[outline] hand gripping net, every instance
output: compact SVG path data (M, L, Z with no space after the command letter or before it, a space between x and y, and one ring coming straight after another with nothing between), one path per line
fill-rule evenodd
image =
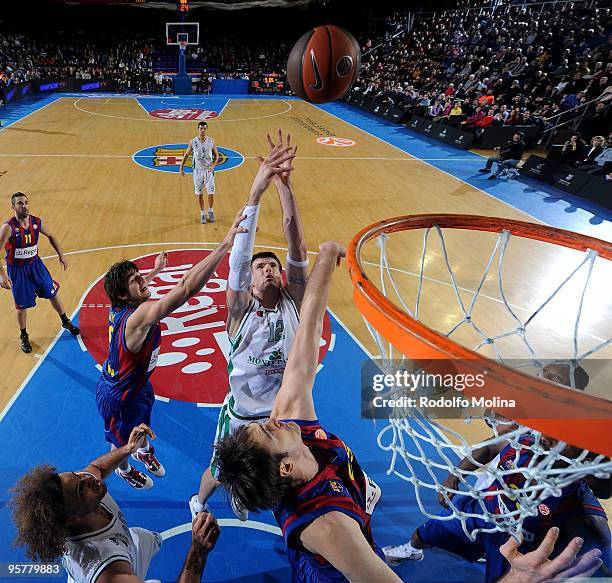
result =
M585 449L567 448L567 441L549 442L540 431L499 416L489 410L479 414L464 408L454 423L435 418L426 409L407 407L395 412L378 436L378 446L390 454L389 472L413 485L420 510L426 517L444 520L459 519L465 533L473 540L479 532L505 531L517 536L521 531L526 518L538 515L539 506L548 496L560 497L563 488L590 474L604 479L612 469L607 445L594 454ZM366 286L371 281L364 271L366 263L377 273L377 289L413 320L419 321L423 306L427 267L432 261L443 262L447 282L457 303L458 320L437 333L452 340L462 328L469 328L474 339L472 351L481 352L485 350L505 366L521 367L540 377L545 366L556 360L538 358L530 333L542 312L571 284L577 295L575 313L566 315L572 331L568 336L572 347L563 362L568 368L571 387L575 387L576 369L586 358L602 353L612 343L612 338L591 337L590 347L581 350L581 319L595 264L599 259L609 267L609 244L604 255L581 245L583 252L577 263L564 265L554 285L523 318L505 293L504 261L513 237L510 229L501 228L469 301L464 300L467 290L458 285L442 227L432 217L424 231L418 272L410 274L416 282L416 292L412 291L413 303L406 300L405 282L397 280L409 272L392 267L388 258L389 233L414 228L401 226L401 222L414 217L399 217L364 229L353 241L349 249L349 266L356 288L355 297L379 352L377 363L382 373L392 373L405 366L410 369L410 354L403 354L385 338L385 330L378 320L377 328L365 318L369 315L358 300L358 295L368 296ZM495 278L498 298L486 297L507 312L511 327L496 334L485 333L493 322L476 322L475 309L483 300L485 285ZM496 462L482 464L472 457L474 450L502 442L518 452L513 459L499 467ZM524 358L517 362L504 359L501 346L510 336L523 348ZM486 421L490 428L487 439L467 441L465 427L482 424L479 419ZM378 246L378 261L366 262L361 256L363 244L375 238ZM446 516L439 516L440 507L430 501L438 494L451 512ZM467 457L479 472L461 470L457 467L460 460ZM432 237L437 239L439 252L433 259L428 255ZM492 512L485 502L485 497L497 497L499 507ZM460 221L449 221L461 223L460 228L494 231L498 229L464 224ZM478 501L469 512L463 510L466 496ZM531 452L526 465L518 467L519 453ZM522 236L552 243L550 235L543 237L518 233ZM534 437L531 446L517 441L525 434ZM444 483L449 474L454 476L458 485ZM475 524L470 518L485 519L487 525ZM547 228L520 222L536 230ZM387 336L396 337L386 329Z

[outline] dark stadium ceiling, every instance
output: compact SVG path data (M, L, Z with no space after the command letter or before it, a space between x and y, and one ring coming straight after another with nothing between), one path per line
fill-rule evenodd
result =
M275 8L284 7L288 8L303 7L314 4L328 4L330 0L188 0L189 9L202 8L224 10L237 10L251 8ZM146 8L156 8L161 9L176 10L178 4L176 0L55 0L55 2L68 5L99 4L128 5Z

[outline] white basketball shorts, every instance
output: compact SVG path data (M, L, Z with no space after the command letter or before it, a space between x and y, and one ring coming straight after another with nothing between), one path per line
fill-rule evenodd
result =
M215 193L215 187L214 170L200 169L194 169L193 173L194 189L195 194L199 195L203 194L203 189L206 189L207 194L211 195Z

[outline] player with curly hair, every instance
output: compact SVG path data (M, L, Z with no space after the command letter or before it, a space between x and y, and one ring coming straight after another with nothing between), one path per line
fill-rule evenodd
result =
M80 471L57 472L51 465L39 465L22 477L13 489L10 503L17 532L15 544L26 548L26 554L31 560L49 562L60 559L69 576L68 583L138 583L143 581L152 558L160 549L162 542L161 535L138 527L128 527L123 513L108 492L104 481L127 457L133 453L149 438L155 439L155 433L147 426L143 424L133 429L126 444L98 458ZM179 579L180 583L199 583L209 553L214 547L220 531L213 514L201 513L193 524L192 541Z

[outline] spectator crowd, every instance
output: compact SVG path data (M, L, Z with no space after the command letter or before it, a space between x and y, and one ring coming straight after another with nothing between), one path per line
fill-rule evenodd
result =
M8 29L5 25L0 38L0 89L14 83L40 79L58 80L71 78L76 79L104 79L113 81L118 91L154 91L156 83L153 74L154 44L142 35L132 34L128 37L114 38L110 35L92 31L55 31L51 34L34 34L28 35Z
M176 46L167 47L159 36L134 33L127 34L77 30L24 34L4 25L0 25L0 89L8 88L11 84L39 79L102 79L112 81L117 91L161 93L171 91L171 79L162 73L176 72L178 51ZM289 46L283 42L255 37L251 43L240 37L219 30L216 34L203 33L198 46L188 46L186 52L188 70L197 73L211 71L213 75L248 78L254 72L284 72ZM209 73L202 75L204 89L209 85Z
M360 77L353 90L421 116L479 134L488 125L537 126L544 142L559 127L563 143L568 132L579 128L585 138L608 135L612 100L611 15L607 3L597 2L514 4L504 1L485 7L468 1L463 2L462 9L425 15L417 14L410 28L408 15L397 13L381 22L370 30L371 35L362 46L363 52L382 44L363 59Z

